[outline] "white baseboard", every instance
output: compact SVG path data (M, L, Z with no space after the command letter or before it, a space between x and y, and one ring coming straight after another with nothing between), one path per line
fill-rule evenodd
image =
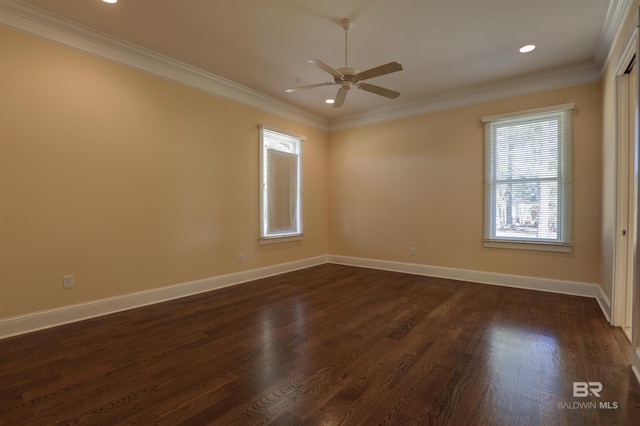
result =
M47 310L8 318L0 320L0 339L39 330L131 309L184 297L267 277L327 263L327 256L321 256L301 260L219 276L193 281L145 291Z
M637 381L640 383L640 370L639 372L640 364L640 348L636 348L632 352L632 358L631 362L632 366L632 370Z
M637 367L632 365L631 369L635 377L638 382L639 384L640 382L640 374L637 368L635 368Z
M370 268L457 280L479 283L526 289L595 298L606 317L609 318L610 302L598 284L514 275L443 267L372 259L333 255L329 255L329 263Z
M612 319L611 315L612 309L610 300L604 292L602 288L598 284L597 288L598 292L596 299L600 308L608 323L612 326Z
M178 284L146 291L21 315L0 320L0 339L52 327L175 299L239 284L250 281L327 263L331 263L458 280L479 283L589 297L596 299L605 317L610 320L610 301L599 285L586 283L468 270L381 260L332 255L311 258Z

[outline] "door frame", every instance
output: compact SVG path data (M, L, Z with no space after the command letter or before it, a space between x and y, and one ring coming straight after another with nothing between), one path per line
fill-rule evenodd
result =
M612 294L612 308L611 323L615 326L624 327L629 317L633 318L633 303L629 307L629 296L633 302L633 291L635 270L634 250L636 233L634 216L635 206L635 198L630 190L630 183L638 184L633 168L633 160L627 155L635 144L631 139L630 127L635 125L630 116L630 104L635 101L636 94L630 93L629 77L626 72L638 49L638 27L631 36L625 49L618 62L615 74L616 82L616 199L614 237L614 260ZM631 340L632 334L626 336Z

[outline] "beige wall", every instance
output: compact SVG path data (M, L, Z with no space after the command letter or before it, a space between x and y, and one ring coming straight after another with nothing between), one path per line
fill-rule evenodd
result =
M0 27L0 265L0 318L78 303L326 254L328 229L326 172L327 164L327 133L299 124L12 31ZM304 241L258 246L258 127L262 123L308 136L304 148ZM77 286L71 290L62 290L62 275L74 274ZM237 264L236 255L243 251L246 262Z
M601 88L599 83L585 85L498 101L336 132L330 135L329 163L330 195L330 244L330 254L416 263L427 265L594 283L600 283L601 193ZM483 129L480 117L566 103L574 102L574 196L573 251L569 253L554 253L483 247ZM411 246L416 247L416 257L408 255Z
M602 204L601 85L597 83L488 103L353 129L327 133L265 112L222 99L0 27L0 263L0 318L142 291L188 281L323 255L332 254L546 278L600 283ZM574 101L575 188L574 193L574 251L569 254L486 248L482 247L483 133L480 117ZM258 128L260 123L306 135L304 171L304 241L284 244L258 246ZM74 274L77 288L62 290L62 275ZM238 252L245 253L245 263L236 263ZM409 246L417 247L416 257L409 256Z

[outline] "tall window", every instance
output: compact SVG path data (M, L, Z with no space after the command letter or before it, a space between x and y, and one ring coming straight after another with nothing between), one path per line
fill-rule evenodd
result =
M298 238L302 236L302 208L301 204L302 172L302 143L305 138L284 133L265 126L260 126L260 212L260 238L262 243L282 241L285 239Z
M485 126L485 246L564 251L569 251L571 246L572 130L572 104L527 111L520 113L482 118Z

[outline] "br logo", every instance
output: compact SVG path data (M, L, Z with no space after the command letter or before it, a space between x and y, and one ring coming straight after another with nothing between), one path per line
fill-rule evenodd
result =
M573 382L573 397L587 397L591 395L596 397L600 397L600 392L602 391L603 385L599 382Z

